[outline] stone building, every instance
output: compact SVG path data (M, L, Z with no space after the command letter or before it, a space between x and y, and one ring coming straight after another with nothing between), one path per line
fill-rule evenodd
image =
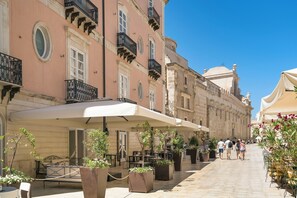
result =
M188 65L188 61L176 52L177 43L171 39L166 38L165 50L166 56L166 64L167 70L166 74L167 84L166 111L167 114L181 119L188 120L199 125L208 127L210 132L210 137L223 138L231 138L236 137L245 139L250 137L248 125L251 121L251 102L249 96L243 97L240 93L238 85L239 78L236 72L236 65L230 70L223 66L211 68L202 75L192 69Z
M0 75L1 102L0 107L0 135L5 135L11 132L16 132L21 127L25 127L35 135L36 139L38 152L41 156L56 155L63 157L71 157L73 153L77 164L82 164L82 159L86 154L83 143L86 130L94 128L109 129L109 152L118 156L118 160L126 160L133 150L139 150L135 129L137 116L130 119L123 116L118 116L113 120L109 118L100 118L62 119L69 105L85 102L105 100L122 101L136 104L138 108L153 115L156 111L164 113L165 84L164 31L164 8L168 0L63 0L0 0L0 64L1 68ZM29 155L26 148L20 148L22 152L16 154L15 167L34 175L35 162ZM46 119L40 115L48 116L51 114L41 113L33 118L33 110L38 110L45 107L49 108L64 105L65 111L61 111L61 115L55 115L50 119ZM3 158L4 141L0 139L0 158ZM171 124L172 118L161 116ZM18 116L25 114L25 110L29 110L27 116ZM4 164L8 163L9 158L5 158ZM3 166L1 161L0 174Z

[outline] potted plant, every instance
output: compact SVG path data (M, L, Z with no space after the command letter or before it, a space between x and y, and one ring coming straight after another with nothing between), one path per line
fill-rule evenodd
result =
M174 132L172 138L173 153L173 157L174 163L175 171L181 171L181 167L182 153L184 149L184 140L183 136L179 134L176 132Z
M144 167L145 161L144 163L145 149L150 146L153 132L153 130L149 123L146 121L142 126L140 130L142 131L138 133L137 134L138 140L140 144L141 147L141 151L142 161L141 167L136 167L129 169L129 191L132 192L145 192L145 193L150 191L153 190L153 182L154 178L153 173L153 169L150 167ZM136 127L139 128L139 126Z
M187 154L191 156L191 164L196 164L197 158L197 152L199 144L198 142L198 138L196 136L192 136L189 140L189 145L187 150Z
M80 170L81 177L84 197L91 198L104 198L106 189L107 181L108 169L110 165L107 160L103 159L108 150L108 146L107 135L106 133L98 129L93 129L87 133L87 138L84 144L89 152L87 157L84 158L84 167L81 167Z
M22 182L30 182L34 179L28 176L23 172L19 170L14 169L13 166L16 155L18 150L21 146L21 145L25 147L30 146L31 146L32 150L31 148L30 154L34 159L38 159L40 157L39 156L36 152L35 147L36 149L36 143L35 138L31 132L24 128L20 128L18 132L5 135L6 136L0 136L0 140L6 138L6 146L4 150L5 154L10 156L11 158L12 159L8 160L9 165L3 168L4 172L4 176L0 176L0 185L4 184L7 185L13 185L17 187L18 189L19 184Z
M161 152L164 156L164 158L162 159L154 159L156 160L155 165L155 179L158 180L162 180L167 181L173 179L174 167L172 160L169 160L168 157L167 143L170 138L172 131L167 130L165 131L156 130L155 134L155 138L156 136L158 140L158 143L156 147L158 152L160 153Z
M209 141L209 150L210 148L209 154L209 158L215 159L216 157L217 143L218 143L217 139L213 137L213 139L212 137Z
M200 137L202 144L200 148L199 155L200 160L201 162L205 162L209 161L209 150L207 141L209 140L206 140L206 136L205 132L203 132L201 131L199 135L200 135Z

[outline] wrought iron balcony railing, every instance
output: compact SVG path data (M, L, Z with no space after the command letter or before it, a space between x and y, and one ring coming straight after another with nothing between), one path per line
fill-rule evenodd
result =
M148 10L148 15L149 23L152 27L154 30L155 31L159 29L160 27L160 17L159 15L154 8L155 7L149 7Z
M71 24L77 17L77 23L78 29L83 23L83 30L89 34L91 33L94 28L95 30L97 23L98 25L98 8L89 0L64 0L65 11L65 15L66 19L70 16L70 20Z
M150 76L156 80L161 76L162 70L161 65L154 59L149 59L148 62L148 66L149 74L148 72L149 76Z
M70 80L65 80L66 84L66 102L68 103L81 102L96 99L98 98L98 90L97 88L87 84L80 80L72 79Z
M117 34L117 54L124 58L124 59L128 59L126 60L131 63L136 57L137 55L137 46L135 42L127 35L123 32Z
M9 100L12 100L15 94L20 91L20 87L22 86L22 60L19 59L0 52L0 82L3 86L3 88L1 92L1 99L3 100L7 93L10 91Z
M19 59L0 52L0 81L4 81L6 84L10 84L20 86L22 86L22 60Z

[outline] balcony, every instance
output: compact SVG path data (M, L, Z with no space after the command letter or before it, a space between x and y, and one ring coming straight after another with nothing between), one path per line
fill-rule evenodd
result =
M160 27L160 17L159 15L154 8L155 7L149 7L148 10L148 17L149 21L148 22L150 26L154 29L154 31L158 30Z
M123 32L117 34L117 54L124 58L125 59L130 63L136 58L137 54L137 46L135 42L127 35Z
M98 23L98 8L89 0L64 0L65 12L65 18L68 19L68 16L72 24L76 19L78 29L82 24L83 26L82 27L83 31L88 33L89 34L91 33L93 29L95 29Z
M4 86L1 93L1 97L2 101L3 99L9 91L10 92L9 99L9 100L13 100L12 99L16 93L20 91L20 87L22 86L22 60L19 59L0 52L0 84Z
M69 103L81 102L90 100L97 99L98 97L98 89L92 86L87 84L80 80L72 79L70 80L65 80L66 84L66 102Z
M150 75L153 79L157 80L160 77L162 72L161 65L154 59L149 59L148 63L149 77Z

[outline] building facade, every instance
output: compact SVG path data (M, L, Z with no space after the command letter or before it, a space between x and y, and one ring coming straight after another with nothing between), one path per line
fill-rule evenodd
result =
M248 126L251 121L251 111L252 109L249 94L245 97L241 96L238 84L239 78L236 72L236 65L230 70L223 66L219 67L211 68L202 75L192 69L188 65L188 61L177 53L176 52L177 43L173 40L166 37L165 51L166 55L166 66L167 70L166 74L167 84L166 111L167 114L181 119L188 120L199 125L208 127L210 137L223 138L231 138L235 137L245 139L250 138L250 132ZM188 136L192 135L191 132Z
M38 153L43 157L56 154L62 157L70 157L73 153L77 159L76 163L82 164L82 159L86 154L83 143L86 126L73 121L53 126L48 123L36 122L14 122L9 119L10 113L26 110L58 105L105 99L117 100L134 103L149 109L160 112L164 112L165 87L164 82L165 64L164 51L165 47L164 34L164 10L167 0L71 0L0 0L0 64L2 68L0 85L2 90L0 109L0 134L4 135L15 132L21 127L25 127L35 135ZM133 126L111 126L107 122L105 128L108 127L110 147L109 152L119 155L124 159L134 150L139 149L136 135L133 131ZM35 166L34 161L30 156L27 148L22 148L23 152L16 155L15 167L33 175ZM4 141L2 139L0 157L3 158ZM103 124L97 124L97 128L104 128ZM4 160L4 164L8 163L9 156Z

